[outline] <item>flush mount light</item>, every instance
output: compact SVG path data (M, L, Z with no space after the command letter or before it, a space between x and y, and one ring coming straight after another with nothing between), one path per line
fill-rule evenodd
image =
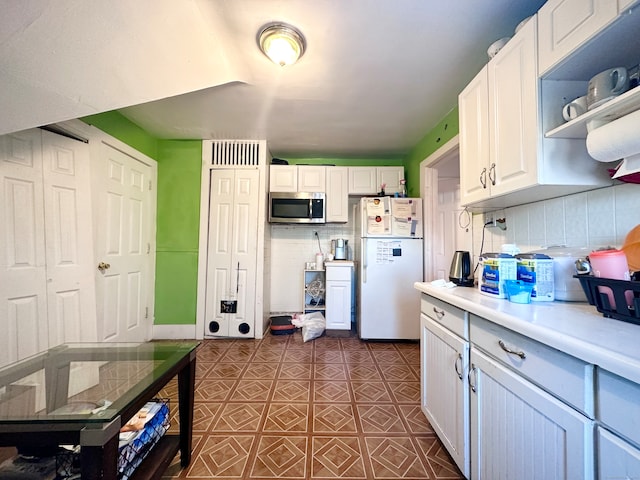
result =
M306 45L305 39L299 30L292 26L282 23L273 23L264 26L260 29L257 40L261 51L275 63L281 66L290 65L294 64L304 53Z

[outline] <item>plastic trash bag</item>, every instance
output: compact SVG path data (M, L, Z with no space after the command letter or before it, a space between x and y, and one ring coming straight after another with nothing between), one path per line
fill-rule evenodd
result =
M324 333L326 326L326 321L322 313L318 312L312 312L314 313L294 315L291 321L294 326L302 328L302 335L304 343L319 337Z

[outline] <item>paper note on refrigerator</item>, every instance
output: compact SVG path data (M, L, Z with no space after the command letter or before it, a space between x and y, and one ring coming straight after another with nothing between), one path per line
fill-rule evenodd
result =
M386 235L390 234L390 217L387 215L378 215L376 216L371 216L367 217L367 235Z
M393 216L398 218L402 217L407 219L416 215L415 208L415 203L411 200L394 199L393 206Z
M394 262L394 256L401 256L402 252L401 241L378 241L376 247L376 264L389 264Z
M374 216L381 216L389 214L388 198L374 198L366 200L366 204L367 216L373 217Z
M411 237L416 235L416 231L417 221L412 219L393 217L393 235L396 236Z

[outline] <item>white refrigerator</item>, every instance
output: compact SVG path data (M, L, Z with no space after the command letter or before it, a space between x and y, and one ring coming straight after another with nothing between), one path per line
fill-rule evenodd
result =
M359 271L358 280L358 307L357 324L359 337L363 339L394 340L400 339L418 340L420 336L420 294L414 287L414 282L423 280L423 239L422 200L418 198L366 197L360 200L356 222L356 232L359 236L356 253Z

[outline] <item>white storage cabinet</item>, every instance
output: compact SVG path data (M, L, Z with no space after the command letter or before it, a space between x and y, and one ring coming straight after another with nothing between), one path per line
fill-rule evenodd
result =
M354 266L353 262L325 262L326 274L326 330L350 330L352 314L354 307L353 286L354 288Z
M470 314L470 364L468 378L471 395L471 478L475 480L517 479L593 479L595 466L593 449L594 421L567 404L573 404L584 410L592 411L593 400L587 392L593 392L592 367L581 361L476 316Z
M314 269L313 270L305 269L304 272L303 309L303 313L322 312L324 316L326 305L326 279L324 270Z
M404 178L404 167L400 166L388 166L384 167L349 167L349 195L375 195L379 193L383 183L386 184L384 192L388 195L392 195L396 192L400 193L402 191L401 182Z
M640 385L603 370L598 370L598 407L597 418L599 422L597 437L598 478L603 480L618 478L640 478L640 406L638 402L640 395Z
M467 381L469 350L468 331L468 314L458 308L436 299L422 295L421 303L421 409L461 472L468 478L470 473L469 390Z
M270 165L269 190L271 192L326 192L326 166L300 165Z
M348 222L349 215L348 198L348 167L326 167L326 209L325 214L326 222L344 223Z

